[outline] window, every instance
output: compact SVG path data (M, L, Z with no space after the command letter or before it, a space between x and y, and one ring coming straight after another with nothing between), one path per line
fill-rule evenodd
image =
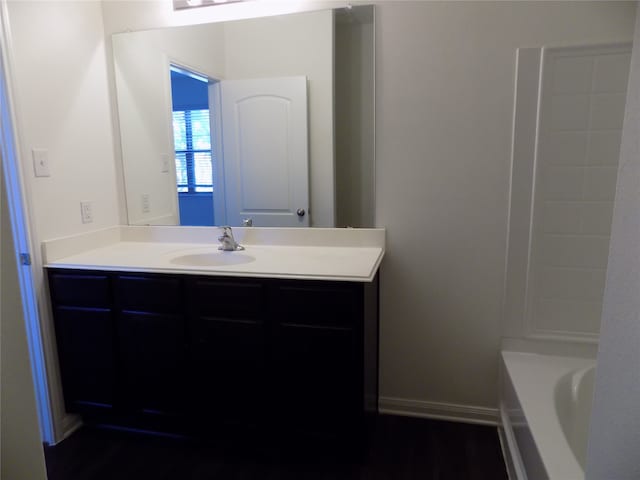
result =
M177 181L177 191L183 193L213 192L212 175L212 159L209 110L201 110L173 111L173 124Z

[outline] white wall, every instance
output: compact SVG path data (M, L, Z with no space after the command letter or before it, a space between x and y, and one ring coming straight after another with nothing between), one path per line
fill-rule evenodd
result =
M128 218L129 224L179 224L174 157L174 146L171 119L171 106L170 63L175 63L217 79L224 77L224 30L218 25L148 31L113 35L114 66L117 90L117 111L113 114L118 116L122 151ZM149 212L143 211L143 194L149 197ZM162 155L169 158L168 170L163 167Z
M39 239L47 239L119 224L119 210L108 92L101 8L98 2L35 2L10 1L8 5L13 54L13 71L22 161L32 205L32 211ZM31 156L31 148L43 148L49 151L51 178L34 178ZM93 224L81 224L80 201L93 201Z
M606 2L384 2L376 10L377 68L376 224L387 227L387 252L381 275L381 393L384 406L415 411L441 407L434 402L496 408L500 316L503 285L516 48L526 46L560 45L629 40L633 32L634 4Z
M0 167L0 233L0 366L0 478L10 480L15 479L46 480L46 474L43 451L37 417L34 388L32 380L24 319L22 309L13 242L2 169Z
M635 30L631 69L622 139L620 162L611 238L600 338L594 400L590 428L586 478L591 480L610 479L623 480L640 478L640 465L637 446L640 442L640 372L637 367L640 362L640 278L640 16Z

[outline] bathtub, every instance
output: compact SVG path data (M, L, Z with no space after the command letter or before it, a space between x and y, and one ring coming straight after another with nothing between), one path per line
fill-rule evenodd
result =
M590 359L502 351L502 379L500 409L502 420L506 462L512 480L583 480L584 476L589 422L593 392L595 361Z

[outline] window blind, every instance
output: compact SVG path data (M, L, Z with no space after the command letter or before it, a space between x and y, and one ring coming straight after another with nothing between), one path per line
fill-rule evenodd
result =
M175 156L178 192L188 192L193 193L213 191L212 172L212 157L209 110L202 110L173 111L173 124Z

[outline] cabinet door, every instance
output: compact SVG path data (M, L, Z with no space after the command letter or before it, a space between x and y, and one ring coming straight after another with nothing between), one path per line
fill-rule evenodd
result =
M54 310L56 333L66 407L69 412L79 413L111 410L113 406L115 386L114 327L111 309L58 306Z
M116 388L115 327L111 301L111 284L109 275L101 272L49 270L49 285L52 301L54 320L65 402L67 411L77 413L89 413L108 412L113 409Z
M266 355L264 296L264 288L261 282L205 279L200 277L189 284L190 327L192 338L192 354L194 398L197 408L205 417L212 421L234 424L252 425L260 421L268 397L265 391Z
M350 428L360 414L359 373L356 368L354 333L352 329L340 328L327 328L296 325L282 325L277 329L276 342L274 346L276 386L280 400L277 406L278 421L296 429L308 432L334 432Z
M130 410L152 416L178 415L184 411L185 381L185 338L183 317L179 315L124 311L120 316L120 350L123 379L123 400Z
M278 410L281 421L307 431L316 432L336 432L354 427L362 416L362 391L363 377L361 332L362 316L361 289L356 285L326 282L280 282L275 284L270 302L274 327L274 370L277 388L282 398Z
M120 360L122 367L122 400L127 410L153 417L178 416L184 412L186 349L186 324L182 311L182 282L180 278L167 275L121 275L117 277L116 300L118 311L118 328Z

